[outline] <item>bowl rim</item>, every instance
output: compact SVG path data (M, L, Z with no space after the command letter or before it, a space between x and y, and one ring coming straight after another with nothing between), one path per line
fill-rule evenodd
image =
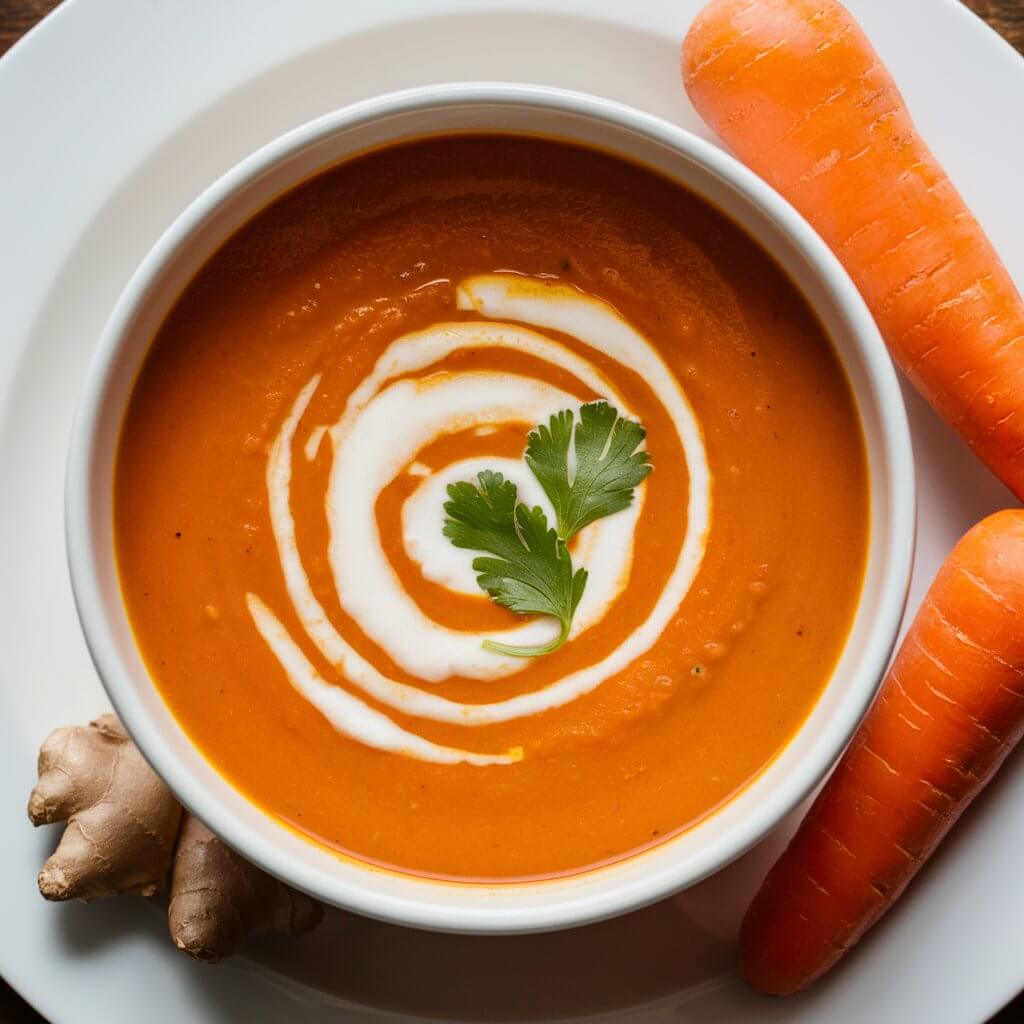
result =
M896 373L872 316L841 263L803 217L764 181L719 147L659 117L602 97L553 87L512 83L467 82L414 87L367 99L325 114L272 140L222 175L179 214L146 255L119 297L89 363L73 423L65 477L65 542L75 605L89 652L109 699L144 756L186 807L243 856L288 884L330 904L396 924L441 931L487 934L510 934L573 927L637 909L698 882L726 866L761 840L818 785L840 754L876 693L896 639L909 587L915 537L916 489L909 426ZM325 877L258 833L188 774L136 695L132 675L118 653L101 588L91 509L96 484L91 469L104 394L123 340L157 277L183 244L222 204L274 167L338 133L397 115L444 106L520 106L581 116L644 136L699 164L758 209L802 255L845 321L863 362L869 392L877 407L887 471L888 555L866 645L853 670L846 695L807 754L735 827L698 854L671 868L572 899L520 907L440 903L403 896L389 896L334 878L328 890ZM401 875L429 888L476 885ZM214 774L220 772L188 741ZM279 823L242 794L244 799L275 823ZM658 850L672 846L678 835L659 845ZM501 889L534 883L502 883ZM353 860L372 873L382 870ZM788 743L806 729L805 721Z

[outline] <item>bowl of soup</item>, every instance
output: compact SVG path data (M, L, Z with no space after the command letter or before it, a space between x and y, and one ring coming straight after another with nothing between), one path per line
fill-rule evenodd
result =
M705 878L757 842L822 780L872 698L894 641L905 597L913 542L913 464L897 379L872 320L839 263L789 205L724 152L666 122L599 98L534 86L471 84L423 88L360 103L295 130L247 159L196 200L158 242L124 291L92 361L74 428L67 477L67 541L75 597L88 645L111 700L140 748L186 806L253 863L329 903L400 924L454 931L509 933L564 927L631 910Z

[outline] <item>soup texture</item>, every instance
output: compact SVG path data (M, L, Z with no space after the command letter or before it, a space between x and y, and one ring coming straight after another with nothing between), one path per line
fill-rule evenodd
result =
M830 342L799 292L767 255L723 216L666 178L608 155L553 140L506 136L443 136L374 151L317 176L277 200L230 239L191 282L160 330L136 382L123 427L115 479L115 541L126 608L154 682L186 732L214 766L260 807L316 842L379 866L456 880L514 880L580 871L657 844L709 815L767 765L808 715L842 650L860 591L867 549L868 484L862 436L851 392ZM519 615L491 599L478 584L474 550L456 547L444 532L449 487L496 471L553 527L557 512L524 454L529 432L564 410L577 425L598 400L643 428L652 472L634 487L632 502L582 528L556 555L588 573L565 643L546 656L521 657L483 644L542 645L559 631L549 615ZM579 433L568 454L570 481L587 459ZM511 539L539 558L542 544L519 531ZM617 433L590 455L611 460Z

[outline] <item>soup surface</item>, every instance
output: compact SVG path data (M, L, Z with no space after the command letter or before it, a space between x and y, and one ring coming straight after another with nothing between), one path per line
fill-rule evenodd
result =
M453 135L375 151L318 176L279 199L236 234L199 273L173 308L142 368L124 422L115 482L115 537L124 596L141 651L166 702L203 754L258 805L314 840L372 863L445 878L507 880L582 870L659 842L712 812L767 765L809 713L839 656L856 607L867 549L868 485L861 432L849 387L829 341L798 291L765 253L724 217L666 179L608 155L546 139ZM652 473L636 486L631 504L584 527L561 554L589 574L565 644L535 658L491 651L482 643L541 644L559 631L550 616L521 616L490 599L477 583L473 551L455 547L444 533L446 486L497 470L554 525L555 510L523 455L529 430L553 414L599 400L644 426Z

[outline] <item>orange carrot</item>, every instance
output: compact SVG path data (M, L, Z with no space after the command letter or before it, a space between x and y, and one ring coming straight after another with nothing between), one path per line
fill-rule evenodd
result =
M1024 497L1024 302L984 232L918 134L893 79L850 14L836 0L713 0L695 20L682 47L684 86L699 113L737 155L794 204L838 255L866 300L897 363L936 410L1018 497Z
M987 783L1024 731L1024 508L992 514L963 537L940 570L867 717L790 844L767 877L746 914L740 938L741 971L750 984L768 994L789 994L804 987L836 963L891 905L969 803Z

